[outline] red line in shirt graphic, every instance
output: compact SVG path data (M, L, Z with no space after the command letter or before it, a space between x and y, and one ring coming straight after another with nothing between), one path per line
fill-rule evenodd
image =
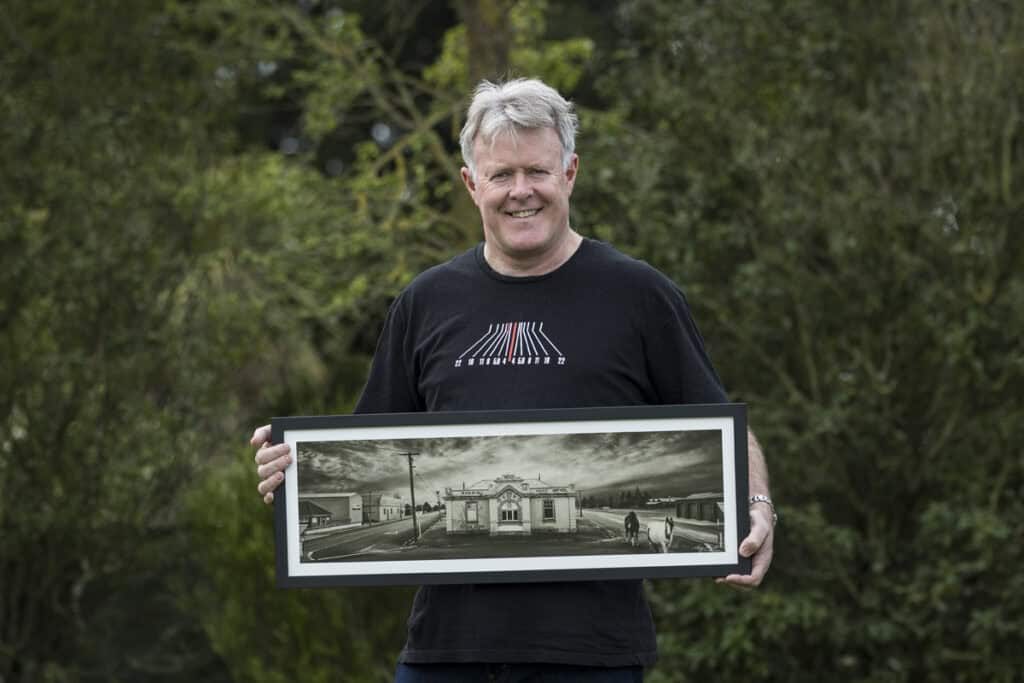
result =
M510 363L512 361L514 344L516 336L516 332L518 323L513 321L512 327L507 354L507 359Z

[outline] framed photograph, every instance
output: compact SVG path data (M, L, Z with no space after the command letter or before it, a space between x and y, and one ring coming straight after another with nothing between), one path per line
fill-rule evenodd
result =
M745 405L715 404L544 410L385 414L275 418L272 422L272 442L290 444L294 459L275 498L276 559L279 585L288 587L546 581L713 576L750 572L749 560L739 556L738 546L749 530Z

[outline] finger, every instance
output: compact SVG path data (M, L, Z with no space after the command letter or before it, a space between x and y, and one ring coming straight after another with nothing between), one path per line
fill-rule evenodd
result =
M755 583L751 576L736 574L732 574L725 577L716 579L716 583L725 585L731 588L745 592L750 591L757 587L758 583Z
M750 532L746 538L741 542L739 549L740 555L744 557L751 557L755 555L762 546L772 530L772 525L766 518L759 514L752 511L750 516L752 524Z
M279 472L262 480L257 487L260 494L265 495L273 491L280 486L280 485L284 480L284 473Z
M754 586L745 586L742 581L745 578L743 574L731 573L726 577L714 580L716 584L720 584L729 588L735 591L745 592L754 590Z
M760 544L754 554L751 565L751 571L750 575L736 574L731 574L725 577L716 579L716 583L723 584L743 591L751 590L760 586L770 566L773 555L773 540L770 534ZM749 536L744 542L751 540ZM770 525L767 530L771 531Z
M264 425L255 429L250 440L251 445L259 447L270 441L271 431L271 425Z
M266 464L281 457L288 455L290 452L290 447L287 443L270 446L263 446L257 452L254 458L255 462L259 465Z
M291 464L291 456L285 455L261 466L257 467L257 474L260 479L266 479L279 472L283 472Z
M751 557L755 555L762 546L766 535L761 531L754 529L741 543L739 549L739 554L743 557Z
M274 497L274 496L273 492L268 492L264 495L263 500L263 502L268 505L273 503Z
M739 548L739 554L743 557L751 557L755 555L761 547L763 542L763 537L758 538L753 533L744 539Z
M768 562L760 559L760 554L755 558L751 568L751 573L748 575L732 575L736 577L731 583L738 586L751 589L755 588L761 585L767 570Z
M773 536L771 533L765 540L756 554L752 557L751 576L755 578L759 586L770 567L773 557Z
M283 460L291 461L290 448L287 444L283 444L275 446L262 448L256 455L254 459L257 465L257 471L259 472L261 468L273 463L279 463ZM266 476L261 474L261 478Z

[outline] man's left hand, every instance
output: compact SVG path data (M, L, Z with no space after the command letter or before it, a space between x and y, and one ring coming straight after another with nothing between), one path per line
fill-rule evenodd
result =
M716 583L725 584L740 590L752 590L760 585L770 566L773 554L774 527L771 515L766 506L757 504L750 509L751 529L749 535L740 543L739 554L744 557L752 557L752 566L750 575L731 574L723 578L716 579Z

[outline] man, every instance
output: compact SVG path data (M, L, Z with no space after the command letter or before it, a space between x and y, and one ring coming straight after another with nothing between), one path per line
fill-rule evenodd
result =
M481 215L484 241L474 249L419 275L399 296L390 309L357 413L726 402L726 397L680 289L653 268L572 230L568 207L580 163L573 147L577 123L571 104L541 81L520 79L500 85L483 82L476 90L460 140L465 164L461 177ZM401 654L396 681L499 680L639 681L657 656L653 623L640 581L592 581L563 583L431 586L421 588L411 610L407 643ZM718 581L743 589L759 585L772 559L773 522L763 458L756 440L749 434L751 531L739 551L753 558L751 575L730 575ZM491 326L509 323L542 329L550 346L551 363L527 365L477 362L469 351ZM268 446L269 426L253 433L260 493L269 504L291 458L287 445Z

